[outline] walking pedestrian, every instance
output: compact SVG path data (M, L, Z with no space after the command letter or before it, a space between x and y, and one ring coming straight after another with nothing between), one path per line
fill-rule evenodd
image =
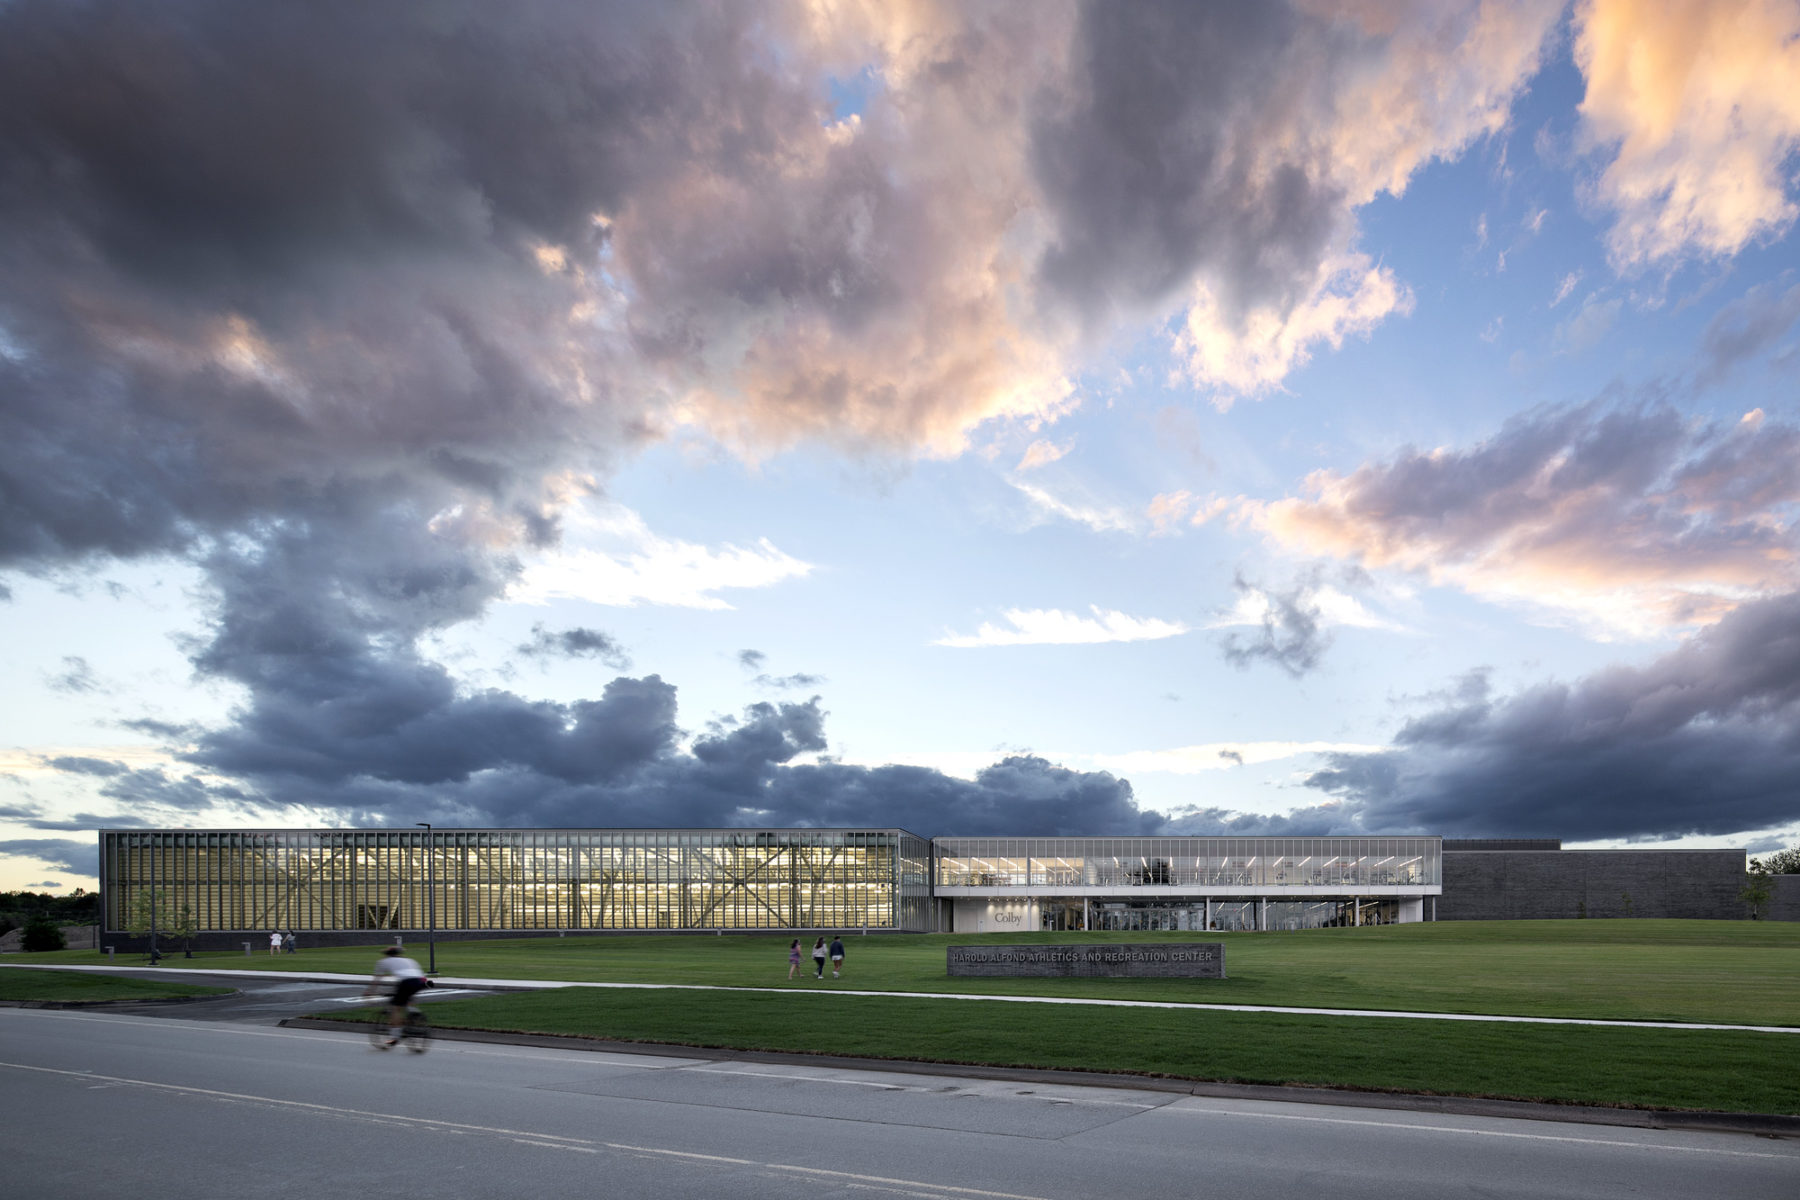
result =
M834 978L840 977L845 955L845 950L841 935L834 935L829 947L829 955L832 965L832 973Z
M789 966L788 980L793 981L801 965L801 948L799 938L791 939L788 956Z
M269 936L269 951L271 955L277 955L281 952L282 944L282 935L280 931L272 931Z
M811 951L811 955L814 961L816 970L816 978L822 979L823 977L827 953L826 939L821 935L816 941Z

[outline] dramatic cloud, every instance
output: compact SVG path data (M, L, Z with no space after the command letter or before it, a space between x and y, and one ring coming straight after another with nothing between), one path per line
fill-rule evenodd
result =
M14 839L0 841L0 854L33 860L60 870L85 877L94 877L97 872L97 843L92 840L48 839Z
M1190 308L1178 345L1194 379L1237 393L1273 387L1320 345L1335 346L1410 305L1409 295L1390 272L1356 251L1353 212L1381 192L1400 193L1416 169L1502 127L1513 96L1535 70L1543 41L1561 6L1553 3L1365 5L1344 12L1321 5L1197 6L1174 2L1086 6L1067 79L1035 119L1033 160L1054 225L1040 278L1094 322L1179 301Z
M1798 210L1789 194L1791 157L1800 142L1800 8L1789 0L1588 0L1577 7L1575 58L1588 83L1581 109L1588 141L1613 152L1593 191L1597 202L1617 215L1607 243L1615 265L1628 269L1688 256L1723 257L1788 229Z
M1794 507L1800 500L1800 429L1753 412L1731 426L1696 422L1664 407L1626 408L1592 405L1527 413L1472 449L1405 450L1389 461L1342 475L1326 470L1308 477L1308 497L1245 506L1245 514L1276 541L1297 552L1345 558L1369 567L1412 571L1478 595L1564 613L1616 633L1642 634L1715 620L1745 599L1800 586Z
M376 825L419 819L477 825L606 827L670 825L680 827L897 825L919 833L1151 833L1164 826L1163 814L1138 808L1129 783L1105 772L1078 772L1029 755L1004 758L965 781L928 768L799 761L827 750L820 702L752 704L740 718L718 721L689 742L675 724L674 689L656 677L614 679L599 700L565 704L532 703L499 691L459 698L436 670L422 665L392 685L414 694L407 719L348 736L348 723L364 713L318 709L298 697L261 696L259 705L230 729L209 738L190 756L198 766L244 779L253 791L235 795L253 811L283 804L311 807L329 824ZM221 802L219 793L157 772L142 771L108 780L106 795L171 814L207 810Z
M598 698L556 704L463 685L419 647L505 598L729 608L721 592L801 579L814 567L749 531L713 547L661 537L603 498L619 463L649 442L688 427L751 459L811 439L853 454L956 455L984 422L1013 421L1031 438L1076 405L1075 372L1125 322L1173 323L1190 374L1229 391L1272 389L1309 355L1369 331L1408 304L1405 283L1357 249L1356 210L1502 125L1556 15L1554 4L1249 5L534 4L503 10L399 3L308 11L200 0L155 5L18 0L0 15L0 570L50 572L95 560L175 556L203 570L204 632L183 642L198 677L237 698L230 720L200 729L143 717L132 728L184 741L182 769L70 753L62 771L143 812L298 809L374 821L411 813L482 822L645 825L909 821L936 831L1137 831L1156 825L1120 780L1015 757L966 782L928 771L795 761L824 751L818 702L754 706L741 721L692 739L676 726L675 687L654 674L613 679ZM1185 632L1176 621L1021 610L957 644L1142 640ZM1042 510L1102 528L1141 529L1137 513L1067 492L1017 485ZM536 634L525 653L611 656L610 638L582 629ZM833 113L828 80L866 74L873 84L856 114Z
M1558 836L1578 840L1730 835L1787 824L1793 816L1793 782L1800 770L1800 595L1791 594L1746 604L1678 649L1644 667L1612 667L1571 684L1544 684L1498 700L1482 685L1405 724L1386 752L1337 755L1308 782L1343 799L1366 828L1470 836Z
M948 635L935 641L935 645L966 648L1009 645L1054 644L1090 644L1152 640L1178 636L1189 631L1185 624L1156 618L1142 618L1094 606L1090 617L1058 610L1032 610L1010 609L1002 613L1006 626L984 622L974 635Z
M533 626L531 641L517 647L517 652L527 657L546 659L553 658L595 658L613 669L622 670L629 666L629 659L616 640L601 632L585 628L576 628L552 632L539 623Z

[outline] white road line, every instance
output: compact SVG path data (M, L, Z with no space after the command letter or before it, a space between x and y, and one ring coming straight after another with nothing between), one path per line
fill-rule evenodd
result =
M520 1144L593 1153L603 1149L681 1160L749 1167L875 1185L924 1189L931 1193L1003 1200L1044 1200L1040 1197L941 1184L928 1181L875 1176L776 1162L768 1162L640 1145L616 1143L544 1133L363 1110L124 1077L14 1063L0 1062L0 1067L112 1084L137 1086L210 1098L304 1110L336 1116L350 1116L418 1127L498 1135Z
M1706 1145L1680 1145L1561 1135L1540 1134L1456 1126L1293 1114L1200 1107L1178 1103L1161 1107L1159 1112L1367 1127L1373 1129L1390 1129L1476 1137L1544 1142L1758 1159L1800 1160L1800 1155L1722 1149Z

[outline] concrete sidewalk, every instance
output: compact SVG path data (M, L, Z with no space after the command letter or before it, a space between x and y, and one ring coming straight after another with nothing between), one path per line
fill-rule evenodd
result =
M680 990L878 997L1035 1004L1046 1004L1284 1014L1293 1015L1551 1025L1800 1034L1800 1027L1786 1026L1541 1017L1526 1016L1193 1003L1053 997L1005 996L950 993L862 990L839 987L729 987L697 985L477 978L434 974L433 979L439 986L505 990L539 990L573 987L611 989ZM160 975L197 974L358 984L371 978L368 974L204 968L47 965L5 963L0 965L99 973L154 972Z

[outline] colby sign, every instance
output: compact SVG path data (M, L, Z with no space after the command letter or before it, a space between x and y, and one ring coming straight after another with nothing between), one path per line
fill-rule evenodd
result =
M1104 945L1100 944L951 946L947 948L947 974L951 976L1067 977L1225 978L1223 943L1158 943L1141 945Z

